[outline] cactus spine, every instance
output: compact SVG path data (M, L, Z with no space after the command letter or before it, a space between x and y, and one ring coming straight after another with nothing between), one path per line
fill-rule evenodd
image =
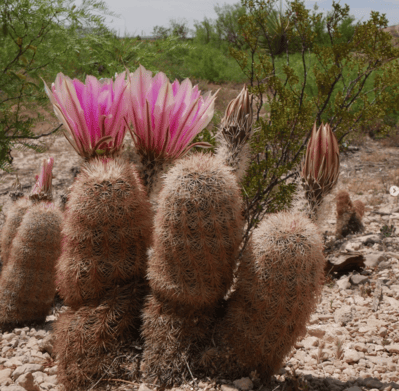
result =
M115 351L117 341L121 342L128 335L137 333L140 326L140 313L144 296L147 292L146 271L146 252L151 240L151 215L150 204L137 173L128 162L120 158L114 160L98 158L86 163L73 184L66 207L63 231L63 250L57 266L57 276L60 295L71 310L59 316L55 329L56 339L54 349L59 360L58 375L64 384L71 389L84 387L99 374L104 366L109 364L110 351ZM79 363L79 371L70 370Z
M190 376L188 366L193 370L196 364L196 356L201 346L208 342L217 307L221 302L232 284L234 267L242 234L243 224L239 188L230 168L220 164L220 160L207 154L190 155L175 165L164 178L164 186L159 196L154 226L154 248L150 255L148 273L152 294L146 304L144 311L143 335L145 340L143 372L149 379L158 378L161 383L169 385L180 382Z
M265 382L279 370L285 356L289 353L298 337L306 332L306 323L316 305L318 296L321 292L325 261L322 251L322 241L317 228L308 218L302 215L283 212L271 216L260 224L254 231L252 241L239 265L237 286L227 304L226 315L216 328L218 335L218 342L225 350L220 363L221 371L231 377L246 376L255 369Z

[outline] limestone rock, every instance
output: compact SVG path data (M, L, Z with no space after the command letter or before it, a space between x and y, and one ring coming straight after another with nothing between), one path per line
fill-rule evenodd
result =
M348 306L343 306L335 311L334 315L334 319L336 323L343 325L347 324L349 322L353 319L353 314L355 310L354 307Z
M246 377L238 380L236 380L233 382L234 386L243 391L248 391L253 389L253 383L250 378Z

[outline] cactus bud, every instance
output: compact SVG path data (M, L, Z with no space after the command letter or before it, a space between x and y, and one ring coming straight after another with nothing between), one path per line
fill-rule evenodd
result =
M220 130L217 136L219 142L219 146L217 150L217 154L225 164L233 168L233 172L239 181L243 178L249 162L250 152L247 142L253 132L252 126L253 120L253 114L250 96L245 85L239 95L229 103L226 109L225 114L220 123Z
M52 170L54 162L54 158L52 157L47 160L43 159L43 164L41 168L40 175L35 175L36 182L33 188L29 197L32 200L42 200L40 199L52 200Z
M237 97L230 101L226 109L225 114L221 121L222 135L231 145L237 147L245 143L252 132L252 126L253 116L252 107L250 101L250 96L245 85Z
M301 175L307 198L311 206L312 212L320 205L323 199L333 188L337 182L339 175L339 147L335 136L333 133L329 124L322 124L316 132L316 121L313 127L311 138L308 143L305 159L302 164Z

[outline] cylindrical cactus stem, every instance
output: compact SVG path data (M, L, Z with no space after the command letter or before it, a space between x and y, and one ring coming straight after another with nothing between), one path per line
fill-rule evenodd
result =
M164 178L164 185L159 195L158 206L154 221L154 248L149 254L148 276L153 295L148 301L144 311L143 335L145 336L144 361L144 374L150 378L157 377L166 383L183 381L188 366L195 371L195 358L191 356L190 344L194 345L213 329L207 326L212 322L212 317L218 304L225 296L232 283L234 268L243 231L243 219L241 213L242 202L237 181L230 168L220 164L220 160L208 154L197 154L186 157L175 165ZM166 335L171 332L175 336L170 339ZM179 332L173 333L175 327Z
M151 207L144 188L135 169L125 160L119 157L114 160L99 158L91 161L83 166L72 187L66 207L63 229L63 252L57 264L57 281L60 295L71 309L69 313L57 320L55 331L55 341L58 360L58 376L68 389L74 390L88 385L88 381L97 380L115 357L117 344L124 341L126 336L138 336L141 321L140 317L144 298L148 291L148 283L146 279L147 256L146 252L151 242Z
M233 271L243 231L242 204L239 186L229 167L220 164L219 160L212 156L200 153L191 155L179 162L172 168L164 179L164 186L160 193L158 209L154 221L154 247L149 261L148 276L152 290L177 304L198 306L213 306L225 295L232 283Z
M111 374L116 368L119 373L122 364L128 364L120 351L126 346L126 342L139 337L138 329L140 321L137 311L137 306L141 301L139 292L140 288L136 282L121 286L117 286L107 292L99 306L84 305L76 311L69 309L60 315L55 324L55 335L54 352L58 362L58 381L65 386L67 390L86 390L94 383L107 371ZM136 303L131 302L136 299Z
M249 165L250 153L250 148L248 142L253 133L252 129L253 115L251 103L251 96L248 92L245 85L239 95L229 103L220 125L220 129L217 135L217 139L219 144L217 148L216 155L227 165L231 167L239 182L242 180Z
M193 375L198 367L198 361L201 353L209 343L211 337L210 332L214 326L216 315L216 307L207 307L177 306L169 300L151 295L147 300L143 314L143 325L142 336L145 340L144 353L144 358L141 365L141 370L147 382L151 383L156 382L167 387L186 381L191 381Z
M44 321L51 308L55 294L55 263L61 252L61 232L62 214L53 203L41 202L30 207L24 215L10 248L9 255L5 268L3 268L0 280L0 326L4 328L35 322L39 323Z
M83 166L72 187L65 212L65 221L63 227L63 252L57 264L57 276L60 293L66 304L76 309L80 306L92 302L99 303L108 288L129 282L133 279L141 280L145 278L146 268L146 252L151 240L151 208L144 188L136 171L127 161L120 158L114 160L96 159Z
M12 241L13 241L17 233L19 227L25 214L32 203L28 198L24 197L15 202L10 208L7 214L5 223L2 230L1 235L1 252L2 268L4 269L8 262Z
M268 381L280 368L285 357L290 351L298 338L306 332L306 324L316 306L318 297L321 293L325 260L322 251L323 245L317 226L303 215L283 212L267 217L254 231L245 255L240 261L236 289L228 301L226 315L216 327L217 339L224 352L219 364L228 377L247 376L255 369L264 381Z

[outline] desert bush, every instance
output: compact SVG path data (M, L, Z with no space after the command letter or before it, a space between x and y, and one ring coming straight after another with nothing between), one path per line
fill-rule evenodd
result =
M399 86L398 65L399 50L392 47L390 35L380 30L388 24L386 18L373 11L370 20L357 25L353 34L348 34L349 39L345 42L338 28L338 23L348 16L349 8L333 3L334 10L327 18L327 32L331 45L323 46L315 43L316 32L311 27L320 20L321 15L309 15L302 2L297 0L290 3L285 15L293 29L281 29L279 35L286 34L289 42L292 38L301 39L301 52L297 56L303 72L295 72L287 45L284 57L274 55L273 50L268 53L260 44L260 32L271 40L277 33L269 28L269 1L243 1L247 11L240 19L241 31L249 46L249 50L238 50L233 47L230 51L250 81L249 90L255 97L258 131L251 140L251 163L243 182L243 195L245 203L245 217L247 222L246 237L250 235L253 229L266 214L287 208L297 187L297 167L310 136L315 118L318 126L323 122L329 123L339 143L354 136L362 124L367 124L383 116L394 107ZM264 93L271 91L267 102L271 117L261 117L260 112L264 103ZM365 84L374 75L373 98L365 88ZM310 66L306 59L313 42L311 55L315 57ZM307 94L306 87L309 82L316 87ZM347 69L353 73L348 75Z

